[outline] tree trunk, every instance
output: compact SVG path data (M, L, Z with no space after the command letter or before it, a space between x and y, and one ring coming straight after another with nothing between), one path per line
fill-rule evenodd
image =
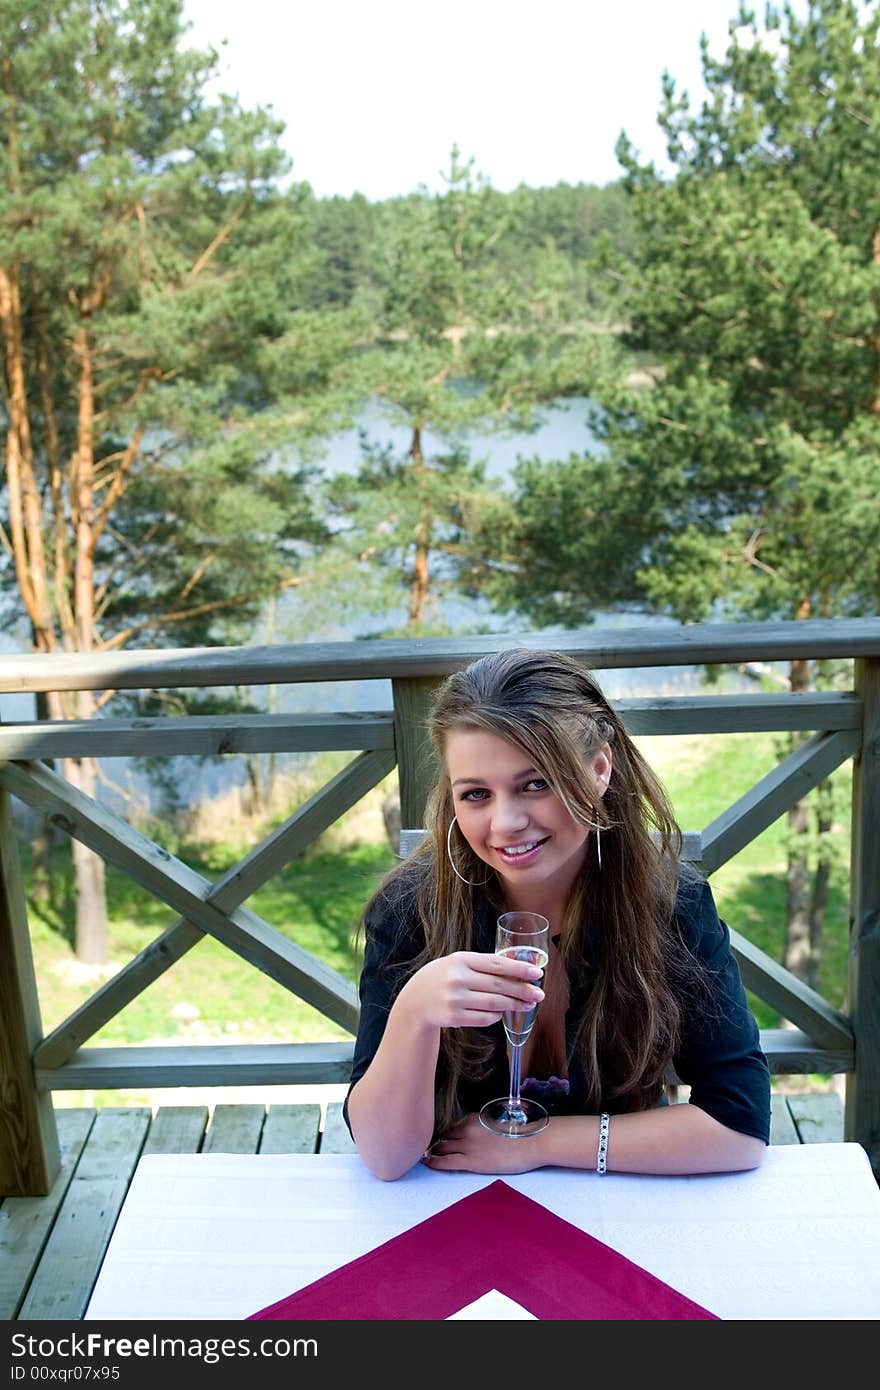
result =
M45 818L41 817L31 841L30 897L36 904L48 904L51 899L51 858L53 843L53 828Z
M261 764L267 803L270 808L275 806L278 780L278 768L277 755L274 751L263 756ZM273 645L275 641L277 612L276 595L270 594L266 610L266 645ZM278 713L278 687L273 684L267 688L267 713L272 714Z
M809 806L806 798L801 798L788 813L789 842L786 881L786 932L783 959L785 967L799 979L807 981L811 971L810 911L810 881L807 844L807 834L809 827ZM791 690L796 693L810 688L809 662L797 660L791 663L790 676ZM792 741L803 739L803 735L795 734Z
M95 644L94 601L94 553L95 527L94 474L94 392L92 348L86 320L77 331L74 347L78 368L78 402L77 445L75 457L75 513L76 557L74 575L74 613L79 651L91 652ZM104 861L79 841L73 840L73 858L77 898L76 921L76 957L85 964L104 964L108 958L108 940ZM90 757L79 760L66 760L67 777L84 794L94 799L97 788L97 762ZM80 691L77 700L77 716L82 719L93 719L96 709L96 699L93 691Z
M809 869L806 851L798 841L806 836L809 826L808 802L803 798L788 813L788 828L792 843L789 850L786 880L786 937L783 964L798 978L807 982L811 971L810 911L811 901Z
M4 363L4 395L7 419L6 440L6 469L10 535L17 582L33 630L35 650L43 652L56 650L55 633L49 600L47 563L43 542L41 496L35 473L25 374L20 292L17 269L0 269L0 324L2 328Z
M78 840L72 839L72 852L76 898L75 948L77 960L87 964L106 964L108 957L108 934L105 889L105 868L103 859ZM80 760L66 759L64 763L65 776L71 784L85 795L94 799L97 787L97 764L95 759L85 758Z
M814 989L819 990L819 970L822 952L822 931L828 903L831 869L831 855L827 840L834 821L833 786L829 778L817 787L818 861L814 877L810 910L810 966L807 981Z
M429 562L430 518L426 517L417 524L415 539L415 552L410 589L409 622L411 626L424 622L429 592ZM417 478L424 472L424 462L421 445L421 430L417 426L413 431L410 455ZM423 505L422 512L428 511Z
M384 823L390 846L395 854L399 854L400 848L401 813L399 792L391 792L384 799L382 805L382 811Z
M41 816L31 842L31 858L30 891L32 899L38 903L48 903L51 899L51 859L55 838L55 828L47 818ZM37 720L46 720L50 718L47 695L43 692L37 692L35 699ZM54 769L54 760L46 759L46 765Z
M250 794L249 811L252 817L259 818L267 810L266 789L261 754L246 754L244 758L246 776Z

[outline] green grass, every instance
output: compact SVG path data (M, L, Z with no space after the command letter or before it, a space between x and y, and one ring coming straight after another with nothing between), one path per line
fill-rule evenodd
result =
M343 1040L348 1034L210 938L205 938L91 1039L91 1046L166 1042ZM249 901L248 906L297 944L352 981L357 979L360 956L353 937L365 900L394 858L386 842L339 849L319 848L292 863ZM776 736L768 734L639 740L666 786L683 829L702 829L776 762ZM785 904L785 821L771 827L710 880L722 918L776 960L782 960ZM76 965L72 940L73 907L68 854L60 849L53 867L51 904L30 904L31 928L43 1026L47 1034L94 992L99 982ZM176 920L173 913L115 870L108 867L107 886L112 965L118 969ZM820 987L832 1005L844 1004L848 933L848 857L842 849L834 873L825 930ZM183 846L178 853L189 864L213 881L245 852L245 848ZM838 840L848 844L849 768L840 771L841 806ZM761 1027L779 1026L776 1013L752 995L750 1001ZM122 1103L104 1092L100 1103ZM22 851L27 882L28 854Z
M210 937L204 938L94 1036L94 1044L117 1045L163 1041L254 1040L314 1041L346 1038L347 1033ZM287 937L354 982L360 965L354 936L362 907L374 885L394 860L389 847L359 846L342 853L318 852L290 863L279 877L255 894L248 905ZM48 1033L95 990L95 979L77 966L68 932L59 929L60 907L67 895L66 875L54 874L56 907L47 911L31 904L32 936L44 1029ZM112 963L118 969L176 920L174 914L111 867L106 879ZM213 880L239 856L182 853L191 866Z

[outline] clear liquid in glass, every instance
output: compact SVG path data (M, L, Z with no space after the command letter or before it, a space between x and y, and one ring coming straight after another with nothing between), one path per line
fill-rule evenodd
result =
M504 1029L509 1042L514 1046L522 1046L531 1032L537 1013L537 1003L532 1008L506 1014L503 1019ZM539 947L523 946L512 946L498 952L498 954L539 966L544 971L548 962L548 953ZM533 982L539 987L543 987L543 973L541 978Z

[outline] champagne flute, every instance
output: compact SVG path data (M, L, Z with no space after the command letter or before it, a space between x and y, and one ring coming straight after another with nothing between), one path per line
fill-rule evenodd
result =
M482 1107L479 1117L484 1127L493 1133L510 1137L526 1137L538 1133L546 1127L549 1117L545 1108L533 1100L520 1098L522 1048L533 1026L537 1012L537 1003L505 1014L503 1023L511 1054L509 1095L489 1102ZM512 911L502 915L497 922L495 953L531 963L545 969L549 958L549 921L539 913Z

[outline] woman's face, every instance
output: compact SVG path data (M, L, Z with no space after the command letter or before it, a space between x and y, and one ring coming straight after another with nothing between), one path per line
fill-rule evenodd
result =
M576 822L548 783L540 769L532 766L528 755L512 743L488 732L461 729L446 736L445 763L451 786L454 811L462 834L476 855L494 869L513 893L519 888L525 890L540 886L555 893L569 890L585 860L590 830ZM599 795L604 793L611 771L610 750L606 744L594 757L593 768Z

